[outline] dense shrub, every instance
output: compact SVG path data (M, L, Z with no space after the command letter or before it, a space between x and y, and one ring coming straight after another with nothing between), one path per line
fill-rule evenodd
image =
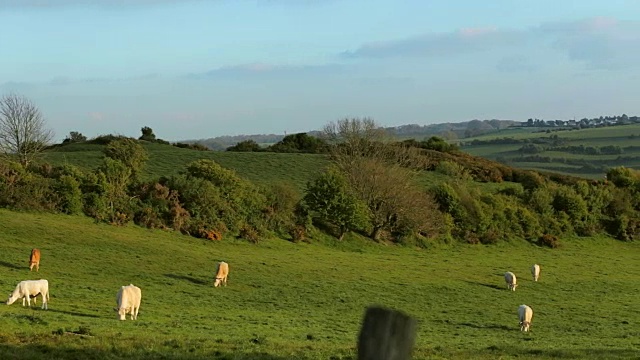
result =
M471 176L465 168L459 164L455 162L445 160L440 162L439 162L434 171L447 175L464 180L470 180Z
M207 147L207 146L197 143L190 144L188 143L179 143L179 142L172 145L176 147L188 149L199 151L209 151L212 150Z
M301 199L301 196L294 185L285 183L277 183L269 187L264 190L267 198L266 202L265 219L267 227L271 230L275 231L280 234L285 234L290 233L291 229L295 226L296 221L294 215L296 206Z
M345 177L341 175L336 169L331 169L318 176L315 180L308 183L305 193L304 200L309 210L313 211L318 218L322 221L333 225L338 228L337 238L342 239L346 232L354 230L363 229L367 227L369 214L365 203L359 199L355 193L350 187Z
M80 183L73 176L67 175L63 175L53 183L53 189L58 197L58 210L67 214L81 214L83 207L83 197L82 192L80 189Z
M248 140L241 141L234 145L227 148L226 151L239 152L260 152L265 150L258 143L253 140L250 139Z
M552 248L556 248L560 246L560 243L558 237L550 234L544 234L539 238L538 243L541 246Z

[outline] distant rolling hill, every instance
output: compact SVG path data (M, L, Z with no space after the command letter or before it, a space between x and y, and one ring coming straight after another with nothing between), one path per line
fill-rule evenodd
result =
M513 128L475 137L463 139L457 141L462 150L470 154L498 161L514 167L555 172L589 178L602 178L608 168L616 166L623 166L640 170L640 124L623 125L571 130L528 128Z

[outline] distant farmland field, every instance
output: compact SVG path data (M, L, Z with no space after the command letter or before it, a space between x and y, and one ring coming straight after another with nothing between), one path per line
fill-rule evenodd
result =
M471 138L463 139L457 141L463 151L473 155L499 161L515 167L555 172L574 175L590 178L602 178L608 168L616 166L624 166L640 170L640 124L632 124L576 130L563 130L551 129L541 132L539 128L522 128L508 129Z

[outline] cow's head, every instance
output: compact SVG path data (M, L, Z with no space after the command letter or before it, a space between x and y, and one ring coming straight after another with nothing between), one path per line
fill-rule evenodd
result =
M515 291L518 285L519 284L513 284L512 287L512 291Z
M118 316L119 320L126 320L126 309L124 308L113 308L114 311L118 313Z
M519 323L521 331L528 332L530 327L530 322L526 321Z
M9 294L8 300L7 300L6 304L9 305L13 304L18 298L18 296L14 296L14 294Z
M222 278L216 278L214 283L214 287L218 287L220 285Z

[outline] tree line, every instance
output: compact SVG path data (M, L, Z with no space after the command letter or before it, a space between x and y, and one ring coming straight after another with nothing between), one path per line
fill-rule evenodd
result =
M143 128L143 139L120 137L106 138L101 166L90 172L71 165L54 166L40 161L24 161L19 147L3 144L3 155L0 159L0 207L87 215L100 222L121 225L132 222L141 226L178 231L192 236L215 240L233 236L255 242L270 235L298 241L309 239L319 229L340 239L349 233L357 233L373 240L425 246L434 241L458 241L491 244L508 239L518 238L548 246L557 246L559 237L570 235L586 236L605 233L625 241L638 239L640 232L640 172L619 166L608 171L606 181L589 181L562 175L515 169L486 159L471 157L436 136L424 141L391 142L383 129L370 118L354 118L328 123L322 131L322 144L332 165L309 183L300 195L295 188L281 184L262 186L251 182L211 160L198 160L190 163L178 174L143 182L142 175L149 157L141 141L156 141L151 130ZM447 176L448 181L425 186L419 178L426 171L435 171ZM480 182L506 182L518 183L495 192L483 191L476 184ZM0 133L6 134L11 127L5 127L6 115L0 111ZM35 159L34 147L28 147L30 159ZM18 117L18 121L29 122L33 117ZM290 144L314 144L305 140Z

